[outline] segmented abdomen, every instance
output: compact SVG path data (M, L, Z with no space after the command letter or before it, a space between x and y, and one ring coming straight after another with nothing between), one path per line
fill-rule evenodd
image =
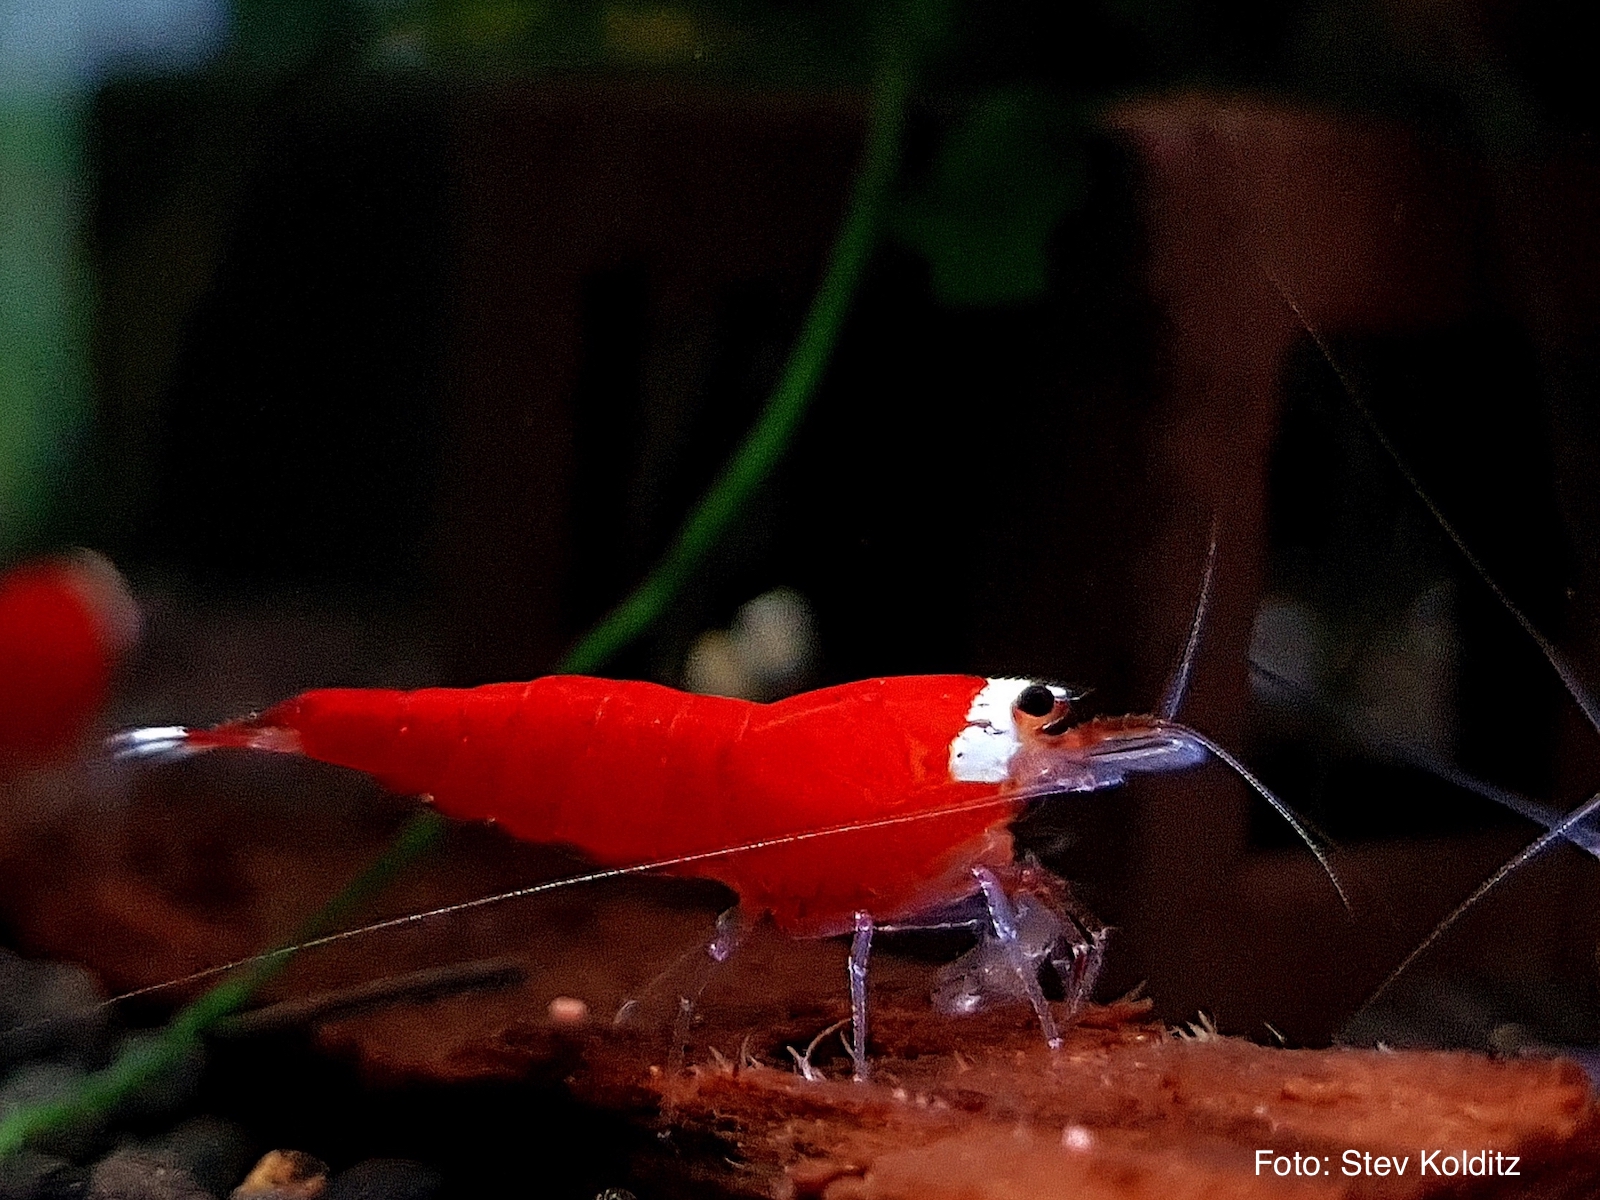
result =
M395 792L429 795L440 811L457 818L493 820L515 836L530 841L571 844L603 864L621 865L715 848L719 835L695 816L722 787L723 760L752 707L745 701L690 695L652 684L554 675L527 683L489 685L470 689L424 689L407 692L339 688L307 692L260 716L257 726L293 729L308 756L368 772Z

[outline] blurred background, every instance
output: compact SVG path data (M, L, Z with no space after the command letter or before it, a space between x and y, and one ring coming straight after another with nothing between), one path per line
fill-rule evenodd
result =
M1117 929L1103 996L1145 983L1166 1020L1208 1012L1225 1031L1326 1045L1412 944L1539 828L1460 785L1460 772L1567 810L1600 780L1600 744L1534 646L1449 543L1360 417L1365 404L1495 578L1588 679L1600 679L1599 235L1593 47L1577 4L1344 0L803 4L777 0L581 4L528 0L145 0L135 4L2 0L0 30L0 550L8 563L73 545L102 551L126 574L145 621L99 725L218 721L313 685L463 685L540 675L643 578L753 422L779 377L847 208L879 72L901 62L912 80L895 176L839 340L793 442L648 632L605 664L606 673L755 696L894 672L1018 673L1088 685L1100 712L1148 711L1181 648L1216 520L1217 594L1186 713L1334 838L1357 901L1348 915L1293 834L1220 768L1040 805L1021 836ZM1594 862L1567 846L1495 893L1347 1031L1348 1037L1495 1047L1600 1042ZM0 927L13 947L91 962L119 987L180 965L115 938L251 906L208 849L103 853L165 881L164 899L90 898L45 867L41 829L64 844L63 788L9 783ZM247 789L239 765L184 774L199 827L216 788ZM153 789L95 768L86 791Z

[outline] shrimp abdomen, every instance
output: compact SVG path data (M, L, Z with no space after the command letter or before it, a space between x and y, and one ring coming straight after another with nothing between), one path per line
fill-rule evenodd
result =
M724 787L720 775L728 744L746 720L747 702L689 695L653 684L556 675L524 683L405 691L330 688L306 692L246 722L212 732L212 743L296 750L309 757L366 772L393 792L427 795L446 816L495 822L520 839L573 845L600 863L620 864L714 848L721 835L705 821L707 801Z

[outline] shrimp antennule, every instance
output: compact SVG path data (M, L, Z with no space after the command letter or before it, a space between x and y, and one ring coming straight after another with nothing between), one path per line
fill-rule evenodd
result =
M1390 736L1341 707L1317 697L1310 689L1292 681L1253 659L1249 663L1252 679L1311 709L1327 719L1340 734L1351 739L1364 750L1393 763L1420 770L1444 782L1499 805L1550 831L1560 824L1567 830L1564 839L1600 860L1600 825L1590 821L1566 825L1568 814L1519 793L1478 778L1450 762L1405 741Z
M1170 721L1175 718L1186 696L1212 597L1215 569L1217 560L1219 531L1217 516L1213 514L1206 557L1200 589L1182 653L1168 682L1158 714L1162 719Z
M1573 833L1600 810L1600 792L1597 792L1502 866L1442 920L1419 945L1415 947L1366 1000L1358 1012L1365 1010L1378 1000L1400 976L1491 890L1528 862L1538 857L1557 842L1571 839Z
M1346 396L1380 448L1391 461L1411 491L1495 599L1535 645L1593 729L1600 734L1600 703L1573 666L1552 640L1545 635L1507 593L1412 470L1355 385L1353 379L1322 332L1311 321L1281 280L1263 264L1267 277L1315 343L1320 354L1337 377Z

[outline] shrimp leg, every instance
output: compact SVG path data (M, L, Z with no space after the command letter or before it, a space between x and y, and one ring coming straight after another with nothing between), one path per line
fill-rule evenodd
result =
M677 1002L672 1044L669 1059L669 1075L674 1077L682 1071L695 1006L720 967L727 962L745 941L752 927L742 908L735 906L718 916L715 934L704 948L704 954L687 987L680 991Z
M980 866L972 869L988 909L996 943L1008 967L1016 976L1017 983L1036 1013L1043 1033L1051 1049L1058 1049L1063 1044L1060 1032L1038 981L1036 961L1024 948L1019 929L1017 913L1005 888L996 874L988 868Z
M979 934L979 945L943 969L932 999L937 1010L952 1014L971 1014L998 1002L1026 999L1034 1007L1047 1040L1059 1046L1059 1029L1039 986L1038 972L1047 961L1060 979L1069 1020L1091 996L1101 969L1111 930L1075 901L1065 884L1031 861L1003 872L982 868L976 873L981 916L968 921L957 917L924 925L897 925L894 929L970 929Z
M1075 1015L1092 994L1105 960L1106 947L1111 930L1080 904L1063 887L1054 907L1068 922L1073 936L1065 958L1052 957L1051 961L1061 981L1069 1014Z
M852 1040L850 1050L853 1066L853 1079L857 1082L865 1082L870 1074L867 1056L868 1018L867 977L870 952L874 929L874 922L870 912L860 911L855 914L855 929L848 964L848 971L851 1007Z

